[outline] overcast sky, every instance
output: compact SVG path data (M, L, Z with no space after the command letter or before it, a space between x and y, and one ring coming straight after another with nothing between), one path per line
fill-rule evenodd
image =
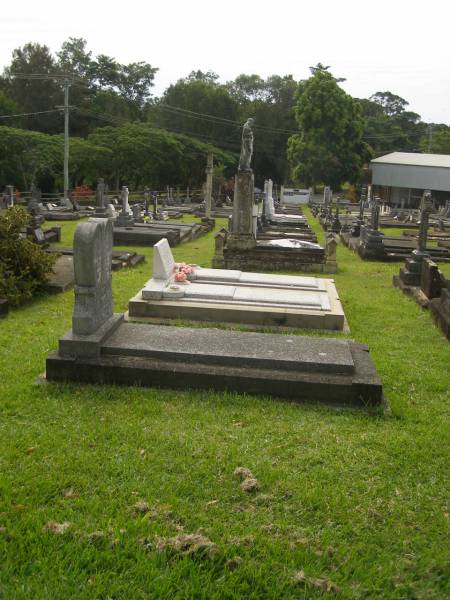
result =
M67 37L84 37L94 54L105 53L122 63L144 60L159 68L155 82L155 92L158 96L171 83L195 69L216 71L224 82L242 73L256 73L262 76L291 74L297 79L309 77L309 67L320 62L330 66L333 74L348 79L342 86L354 96L367 97L376 92L389 90L410 101L409 109L419 113L425 121L450 124L450 0L372 0L228 0L221 2L210 0L126 0L58 2L51 0L2 1L0 19L0 69L10 63L12 50L30 41L46 44L55 52Z

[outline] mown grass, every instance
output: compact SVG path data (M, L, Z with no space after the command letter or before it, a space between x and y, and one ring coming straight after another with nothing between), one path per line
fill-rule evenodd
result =
M44 370L46 354L56 348L58 338L70 328L73 293L40 298L14 311L0 325L0 395L1 400L0 473L0 597L5 598L252 598L316 598L327 596L327 582L334 582L339 598L436 599L449 597L448 417L450 348L430 316L390 284L400 265L364 262L341 245L338 249L339 272L334 276L354 339L368 344L385 388L390 410L385 414L321 407L228 393L65 385L36 385L36 377ZM147 549L138 541L143 538L170 537L200 531L218 546L218 554L212 560L201 554L189 556ZM151 249L138 249L148 257L145 265L113 274L116 310L125 310L127 302L151 275ZM214 249L212 234L174 249L176 259L208 266ZM232 473L237 466L247 466L259 480L261 491L250 495L242 491ZM62 536L43 531L47 522L72 523ZM132 508L139 499L147 502L152 511L136 515ZM326 580L295 583L294 574L302 569L308 577ZM68 245L74 224L64 224L63 244ZM235 569L228 561L238 556L243 560ZM323 236L318 224L310 217L311 225Z

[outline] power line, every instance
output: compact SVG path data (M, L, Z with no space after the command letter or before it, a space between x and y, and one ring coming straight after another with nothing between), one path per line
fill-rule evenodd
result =
M10 115L0 115L0 118L12 118L26 116L33 116L43 114L53 113L57 112L61 112L61 109L49 109L51 110L40 111L28 113L22 113Z

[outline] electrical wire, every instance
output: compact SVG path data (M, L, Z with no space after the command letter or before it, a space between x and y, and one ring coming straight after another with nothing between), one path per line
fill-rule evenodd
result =
M10 115L0 115L0 119L11 118L27 116L33 116L43 114L53 113L58 112L62 112L63 109L49 109L51 110L40 111L28 113L22 113Z

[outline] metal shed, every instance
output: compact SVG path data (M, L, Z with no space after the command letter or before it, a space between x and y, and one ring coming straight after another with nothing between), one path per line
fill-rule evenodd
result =
M450 155L394 152L371 161L372 185L377 186L375 191L385 200L394 205L401 206L418 207L424 190L428 189L432 191L434 197L439 203L443 203L450 198Z

